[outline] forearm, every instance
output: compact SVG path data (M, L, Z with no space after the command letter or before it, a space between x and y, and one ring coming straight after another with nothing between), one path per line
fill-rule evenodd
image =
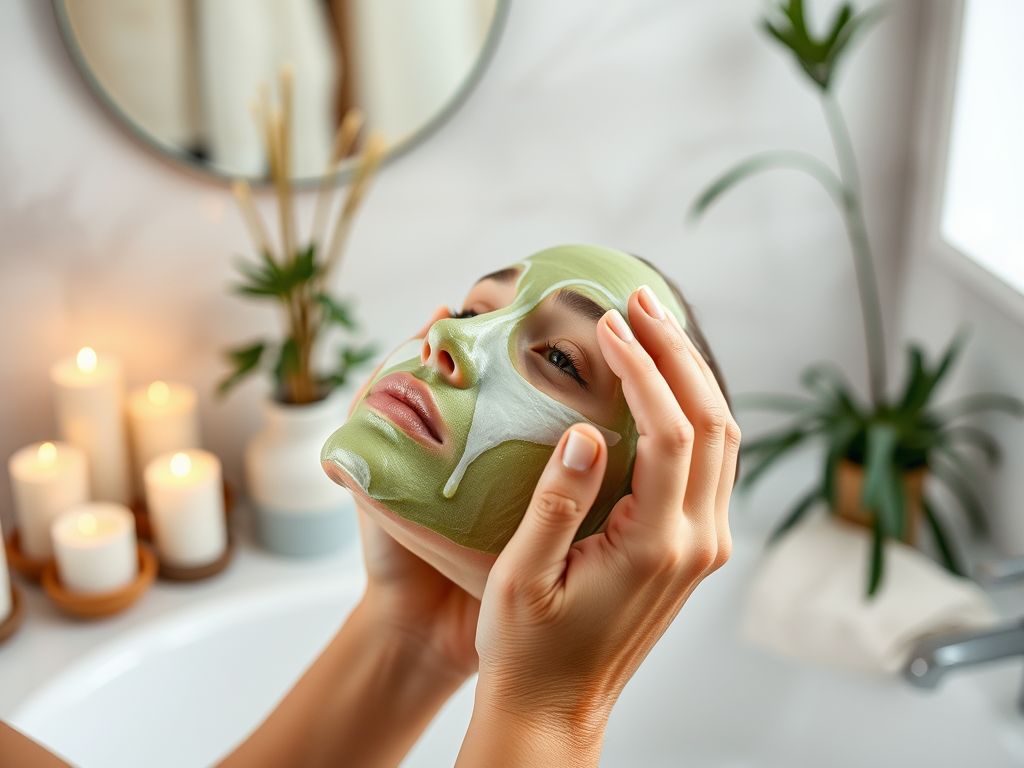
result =
M344 765L354 768L397 766L434 715L463 681L459 675L440 670L425 657L426 649L387 628L387 624L378 617L372 600L364 598L322 655L264 723L221 764L219 768L257 768L286 765L301 768Z
M519 707L503 706L500 697L488 691L485 683L481 683L477 689L473 715L456 764L456 768L479 768L499 765L503 768L598 768L606 720L604 715L546 711L542 706L524 711Z

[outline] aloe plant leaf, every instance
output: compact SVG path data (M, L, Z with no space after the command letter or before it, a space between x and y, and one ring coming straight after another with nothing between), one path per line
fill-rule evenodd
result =
M756 174L770 169L787 168L803 171L817 180L825 189L837 204L841 204L843 197L842 184L834 172L820 160L813 156L799 151L780 150L762 153L747 159L726 172L704 190L692 204L689 213L690 220L696 220L723 194L741 181Z
M787 455L808 438L808 433L802 430L795 430L786 434L777 437L775 444L762 450L760 456L755 462L754 466L745 473L741 485L744 489L749 488L773 465L780 459Z
M877 508L885 491L888 472L891 468L897 441L897 433L890 424L876 423L868 426L866 451L864 467L864 479L861 503L867 509L873 510Z
M1002 456L1000 446L992 436L980 429L967 425L959 425L947 429L939 435L942 443L951 448L958 444L967 444L977 448L982 452L991 466L995 466L1000 463Z
M822 491L820 487L815 487L802 496L786 514L781 523L774 529L769 538L768 545L773 544L798 523L811 508L815 502L822 499Z
M870 552L869 574L867 588L867 594L869 598L875 595L881 584L884 574L884 536L880 520L876 517L872 531L872 540Z
M958 562L950 545L950 538L944 529L944 525L937 516L928 500L922 498L922 510L936 544L937 549L947 570L959 576L965 575Z
M819 405L815 399L797 395L760 393L739 394L732 399L737 410L757 410L794 413L801 413L811 411Z
M1024 417L1024 401L1012 396L990 393L982 393L962 397L950 402L934 411L934 417L943 423L963 416L986 411L1000 411L1019 417Z
M973 490L962 474L952 465L932 458L929 462L929 469L932 473L954 496L967 516L975 533L982 533L987 529L987 525L982 506Z

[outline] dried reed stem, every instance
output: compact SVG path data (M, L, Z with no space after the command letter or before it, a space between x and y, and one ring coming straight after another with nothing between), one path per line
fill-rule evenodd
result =
M233 182L232 191L237 201L244 221L251 237L257 248L271 256L273 256L269 237L261 216L253 198L251 190L247 182L243 179L237 179Z
M335 269L340 261L355 214L366 194L377 169L386 151L386 141L380 133L372 132L368 137L350 186L348 195L341 209L328 250L323 275L325 281L328 274Z
M357 108L352 108L345 115L337 132L331 154L317 193L311 235L312 242L317 244L318 249L325 244L327 222L332 197L329 193L339 164L349 154L362 127L365 115Z

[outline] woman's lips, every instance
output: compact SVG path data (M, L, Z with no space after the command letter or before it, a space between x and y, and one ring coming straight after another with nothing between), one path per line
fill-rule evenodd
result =
M422 443L432 446L444 445L445 439L445 425L431 391L426 384L404 371L387 375L374 384L364 402L385 417L405 433Z

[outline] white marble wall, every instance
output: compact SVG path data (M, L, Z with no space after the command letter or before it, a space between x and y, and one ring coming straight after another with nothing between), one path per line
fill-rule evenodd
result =
M828 140L814 96L786 56L754 27L761 0L514 0L505 37L479 88L451 121L414 152L385 169L356 230L338 291L356 296L369 335L387 346L412 331L439 302L456 303L475 277L543 246L584 240L620 247L649 257L679 281L697 308L734 390L795 388L798 372L809 362L833 357L863 380L864 358L851 264L840 220L827 197L809 180L784 171L763 177L730 196L696 228L685 225L685 209L704 184L730 163L753 151L777 147L804 148L830 158ZM51 437L55 430L46 376L50 361L87 343L125 358L131 384L159 377L185 380L201 388L204 441L225 459L228 476L238 479L242 445L258 426L262 384L250 383L223 404L211 399L223 347L274 327L272 312L227 295L232 256L249 247L226 190L169 165L136 144L96 105L62 49L48 4L39 0L5 0L0 12L0 458L33 440ZM900 254L919 4L898 2L842 76L839 89L861 157L872 235L881 260L887 307L893 307ZM0 478L0 512L7 524L11 511L6 476Z

